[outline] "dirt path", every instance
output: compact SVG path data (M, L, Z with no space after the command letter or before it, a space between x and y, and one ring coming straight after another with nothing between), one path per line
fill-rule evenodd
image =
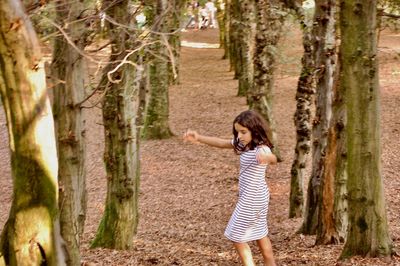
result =
M177 135L169 140L147 141L142 144L141 153L140 223L132 251L118 251L103 249L88 250L89 242L94 236L103 211L106 185L102 160L103 136L100 111L96 108L88 110L87 126L88 130L88 216L81 251L85 265L217 265L226 266L239 265L237 257L231 244L222 235L235 204L237 189L238 158L232 151L213 149L203 145L183 144L180 137L187 128L193 128L202 133L230 138L231 134L231 122L238 113L247 108L244 97L236 97L237 81L233 80L233 73L229 71L229 62L221 59L223 51L219 49L201 49L182 47L181 84L170 87L170 113L171 129ZM288 31L286 38L282 44L282 54L276 82L274 110L278 127L279 143L284 161L268 171L268 182L272 194L269 217L270 235L279 265L335 265L342 246L331 246L313 247L314 237L295 235L302 219L287 219L290 172L294 142L293 116L295 105L294 98L301 52L300 37L296 31ZM400 246L400 181L399 136L400 128L398 107L400 103L400 92L398 85L400 67L399 58L391 48L400 44L400 35L384 35L382 39L382 57L386 61L381 66L383 174L385 181L390 228L396 248ZM3 174L0 178L0 230L5 222L11 201L11 186L4 114L0 111L0 169ZM213 30L184 33L184 40L196 42L218 43L217 32ZM376 259L355 259L339 265L400 265L399 257L390 262ZM261 265L261 256L255 252L255 260Z

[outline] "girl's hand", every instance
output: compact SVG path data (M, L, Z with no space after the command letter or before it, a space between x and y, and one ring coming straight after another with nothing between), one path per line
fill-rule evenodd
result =
M197 142L198 140L198 133L195 131L188 129L185 133L183 137L184 142L189 141L193 143Z
M262 145L261 147L260 145L257 153L256 156L257 161L261 164L275 164L277 163L277 159L276 157L271 151L269 147Z

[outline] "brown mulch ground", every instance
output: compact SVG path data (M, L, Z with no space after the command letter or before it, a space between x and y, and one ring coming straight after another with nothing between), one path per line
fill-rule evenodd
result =
M140 222L133 250L121 251L88 248L89 241L93 239L103 211L106 183L102 161L103 139L100 110L96 108L88 109L88 190L89 196L87 221L81 251L85 265L240 265L232 244L223 237L223 231L233 210L237 193L238 157L228 150L219 150L201 145L183 144L180 137L187 128L193 128L201 133L230 138L232 120L241 111L247 109L244 98L236 96L237 83L229 69L229 61L220 59L224 52L220 49L201 49L182 47L181 83L170 88L170 126L176 137L165 140L143 142L141 148ZM355 258L344 262L337 262L342 246L314 246L314 237L298 235L296 231L301 223L301 219L288 219L288 200L290 180L290 167L292 162L295 134L293 124L295 105L294 98L299 68L299 59L302 52L300 34L296 29L289 29L281 43L281 55L276 81L274 113L276 117L279 137L279 144L284 161L268 170L268 182L271 192L271 201L269 217L270 235L278 265L400 265L400 258L396 255L392 260ZM381 37L380 48L381 68L380 74L382 102L381 109L383 174L390 230L396 249L400 248L400 157L397 153L400 149L400 90L399 86L400 70L400 34L384 32ZM11 202L11 187L7 137L4 113L0 111L0 201L0 229L4 226ZM193 42L218 43L218 38L216 30L184 32L184 39ZM261 265L261 256L255 251L255 260Z

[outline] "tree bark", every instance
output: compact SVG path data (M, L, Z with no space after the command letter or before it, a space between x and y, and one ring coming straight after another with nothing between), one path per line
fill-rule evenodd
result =
M115 3L111 0L105 4L110 6L107 12L118 24L108 24L111 42L112 41L110 63L106 68L106 72L101 80L107 85L102 89L106 90L103 102L103 118L105 133L105 144L104 159L107 177L107 189L105 209L102 219L98 228L96 237L90 247L102 247L118 249L129 249L132 245L133 236L136 234L138 221L139 168L139 145L138 122L140 118L140 109L139 92L141 77L141 67L136 68L133 64L139 61L136 54L132 52L136 47L135 34L118 25L128 25L131 20L129 12L126 12L129 1L122 1Z
M334 28L335 24L334 16L335 12L335 2L332 0L321 0L316 1L315 10L313 35L315 36L314 41L314 49L316 93L316 112L313 123L312 136L313 136L312 159L312 171L308 187L305 215L302 227L301 232L305 234L315 234L319 221L319 217L321 209L320 203L322 199L321 183L323 182L324 164L326 151L328 127L332 114L331 106L332 104L332 88L336 61L335 40L335 32ZM325 200L329 200L333 203L333 197Z
M148 55L149 63L149 78L150 82L149 95L149 99L146 108L146 113L144 119L144 125L141 134L144 139L160 139L172 137L172 133L169 127L169 65L168 42L168 35L165 35L169 30L167 15L171 8L167 0L156 0L155 2L151 1L147 4L150 4L154 13L149 16L151 18L148 22L153 24L153 30L152 39L155 43L150 47L152 54L157 55L155 56ZM154 3L155 10L153 7Z
M346 128L348 164L348 176L347 185L348 191L349 221L348 236L340 258L356 255L375 257L380 256L389 256L392 252L392 242L389 235L385 205L385 201L382 180L380 134L380 126L379 122L380 110L376 24L376 1L343 0L341 4L341 44L340 48L341 84L346 90L347 124Z
M238 36L240 45L239 48L241 62L240 63L239 83L238 96L247 96L248 91L251 91L251 87L253 84L254 68L253 63L254 65L254 57L255 35L256 31L255 12L255 4L254 0L247 0L243 1L240 1L239 6L241 15L240 28Z
M61 251L61 238L58 217L58 189L57 178L58 164L52 112L46 89L44 62L36 35L20 1L11 0L2 0L0 4L0 92L6 115L9 138L9 144L11 156L11 167L13 182L13 199L9 217L3 230L0 243L0 260L7 265L65 265L64 257Z
M310 151L311 127L311 113L312 97L314 93L314 85L313 81L315 64L314 64L312 38L312 19L307 19L304 14L302 9L297 9L297 13L303 28L303 43L304 53L302 59L302 68L297 86L296 99L296 111L294 117L294 122L296 129L296 142L294 158L291 169L290 201L289 210L289 218L301 217L303 212L304 198L304 191L303 187L304 177L304 171L306 167L307 158Z
M80 265L79 249L81 236L83 232L86 213L86 181L85 158L85 131L84 124L85 119L80 104L85 99L85 84L87 84L87 70L86 61L76 49L83 51L86 45L85 35L86 27L82 19L82 13L85 7L83 2L72 2L60 0L55 3L57 14L57 22L69 36L67 36L76 48L69 43L63 35L54 39L53 60L51 68L54 85L54 95L53 108L56 130L59 163L59 167L60 205L60 219L61 233L65 241L68 255L67 265Z
M273 152L281 162L280 152L277 143L277 136L275 122L272 105L273 101L274 72L276 65L276 46L281 35L283 20L284 18L279 5L274 5L265 0L256 0L256 40L254 56L254 80L252 89L249 93L248 101L250 109L253 109L259 112L266 120L270 129L269 137L274 146Z

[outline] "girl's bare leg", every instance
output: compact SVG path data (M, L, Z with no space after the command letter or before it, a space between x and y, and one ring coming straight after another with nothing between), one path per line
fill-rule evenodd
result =
M276 264L273 255L272 245L268 237L265 237L257 241L257 243L261 252L266 266L276 266Z
M234 245L244 266L255 266L252 256L251 250L249 245L246 243L240 243L234 242Z

